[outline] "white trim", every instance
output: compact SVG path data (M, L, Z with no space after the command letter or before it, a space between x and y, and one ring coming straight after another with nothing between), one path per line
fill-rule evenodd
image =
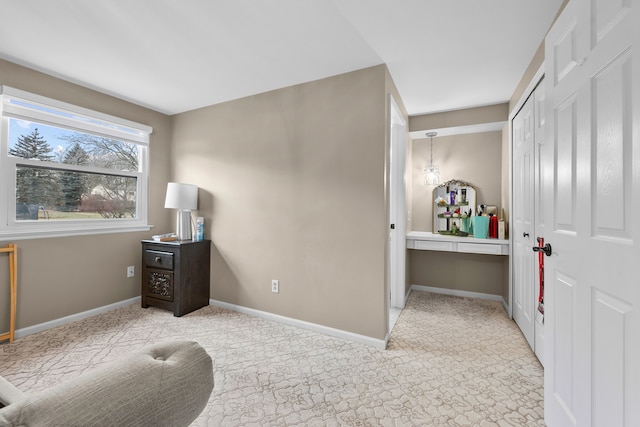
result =
M509 318L512 319L512 314L510 310L510 307L507 301L503 298L502 297L501 302Z
M149 126L10 87L0 85L0 177L3 183L0 187L0 200L3 207L0 211L0 239L24 239L112 233L134 231L147 231L152 228L148 223L149 136L153 129ZM121 177L136 180L135 218L109 219L84 219L41 221L16 220L16 172L18 167L36 167L51 170L73 171L85 174L94 174ZM112 138L137 147L138 155L138 170L128 171L85 165L80 166L48 161L37 161L30 159L14 158L8 155L8 131L10 118L20 118L30 121L34 120L61 129L65 128L78 132Z
M386 349L387 346L390 339L391 333L392 328L389 328L388 324L387 327L388 330L383 341L384 345L384 347L378 347L377 345L373 345L373 347L381 348L382 349Z
M421 130L411 131L410 136L412 140L427 139L426 132L434 131L437 132L439 137L446 136L458 135L475 133L479 133L500 131L506 122L507 121L501 121L497 122L485 123L471 125L467 125L444 128L438 128Z
M122 307L136 303L140 303L141 297L135 297L130 299L118 302L104 306L78 313L28 327L19 329L15 331L15 337L20 338L67 324L87 318Z
M381 340L325 326L283 316L211 299L209 302L211 305L227 309L251 316L262 318L280 323L289 325L339 338L382 349L386 349L389 337L387 336L385 340ZM122 307L133 304L139 304L141 300L140 296L104 306L49 321L28 327L16 330L15 337L20 338L33 334L41 332L103 313Z
M140 132L147 135L153 133L153 127L129 120L79 106L25 91L4 85L0 85L0 95L6 95L11 98L17 98L34 103L70 112L71 113L118 124L124 128L129 128L134 131ZM121 134L126 138L128 134L131 139L133 134L120 132L117 134ZM114 135L114 128L106 128L112 130L103 133ZM105 127L103 126L93 126L97 129Z
M508 239L510 243L509 250L509 267L508 286L509 292L507 304L508 307L507 312L510 319L513 319L513 300L514 278L515 273L514 264L514 252L515 240L512 232L513 227L514 197L513 181L514 177L513 154L513 117L509 116L507 131L508 135L507 153L508 159L508 196L509 194L508 211L509 221L507 226L508 232ZM521 107L519 105L517 112Z
M85 226L77 229L70 228L62 229L44 229L39 231L29 230L31 231L13 229L6 232L0 232L0 240L22 240L48 238L53 238L79 236L105 234L150 231L154 226L145 224L141 225L135 224L130 226L120 225L108 227L98 227L94 228Z
M393 328L397 322L397 320L393 323L393 327L390 327L385 338L385 343L386 341L387 345L390 339ZM411 288L409 288L404 296L405 304L408 299L411 293ZM404 309L404 307L402 308L395 308L393 309L400 310L400 315ZM391 325L390 321L389 320L389 325ZM406 303L405 306L406 308Z
M143 176L143 173L139 171L132 171L106 168L87 165L79 165L57 162L42 160L27 159L18 157L11 157L9 161L10 166L14 168L19 165L21 166L42 168L66 171L75 171L90 174L96 174L120 177L134 178L139 179Z
M500 295L482 293L467 291L451 289L434 287L419 285L412 284L411 287L412 290L428 292L456 296L489 300L503 302L503 297Z
M288 325L297 327L308 330L351 341L381 349L385 349L388 341L388 336L383 340L325 326L304 321L250 308L211 299L208 301L212 305L251 316L257 317Z
M391 307L403 309L406 301L404 297L406 284L406 240L407 218L407 192L406 178L407 140L406 136L407 126L399 108L392 95L389 94L389 152L390 160L389 183L389 221L388 225L390 235L388 256L388 272L390 300L387 315ZM391 224L394 224L394 230L390 229Z

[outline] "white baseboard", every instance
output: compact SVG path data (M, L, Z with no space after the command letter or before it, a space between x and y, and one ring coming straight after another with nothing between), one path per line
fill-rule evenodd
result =
M502 296L498 295L466 291L434 287L419 285L413 285L412 283L411 288L412 290L423 291L442 294L456 296L483 299L497 301L503 302Z
M305 329L343 339L363 344L382 349L386 348L388 336L384 339L378 339L341 330L288 317L228 303L211 299L209 304L219 307L245 314Z
M136 303L140 303L141 297L135 297L130 299L111 304L68 316L28 327L19 329L15 331L15 338L20 338L70 323L90 317L125 306Z
M391 336L392 328L389 328L386 335L384 340L385 342L385 349L389 341ZM402 308L399 309L402 310L403 310L406 305L406 303L411 293L411 289L410 286L405 295L404 302L404 304Z
M511 313L509 309L508 303L506 302L504 298L503 299L502 297L501 302L506 313L508 314L509 318L512 318Z
M304 321L227 303L211 299L209 304L245 314L270 320L281 323L290 325L336 337L383 349L385 349L388 341L388 335L385 340L381 340L333 328ZM125 306L136 303L140 303L141 297L135 297L130 299L67 316L61 318L24 328L19 329L15 331L15 339L20 338L90 317Z

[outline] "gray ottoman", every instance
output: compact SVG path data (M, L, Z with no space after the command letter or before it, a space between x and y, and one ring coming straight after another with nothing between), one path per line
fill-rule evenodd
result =
M186 426L196 419L206 405L213 388L213 371L211 358L198 343L190 341L170 341L152 345L43 391L25 395L0 376L0 402L6 406L0 410L0 426Z

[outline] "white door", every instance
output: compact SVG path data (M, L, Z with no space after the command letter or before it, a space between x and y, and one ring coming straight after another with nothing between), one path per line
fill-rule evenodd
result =
M640 211L640 73L639 55L631 48L640 46L640 0L571 0L547 37L545 54L547 107L546 139L541 152L544 163L544 189L545 241L551 244L553 254L545 260L545 419L549 427L582 426L640 426L640 282L637 270L640 265L640 223L635 217Z
M534 217L534 168L535 164L534 153L534 94L532 94L512 121L513 143L513 225L514 245L513 254L514 258L513 269L514 273L513 282L513 317L531 347L534 348L534 284L536 260L532 248L535 242Z
M390 181L389 186L390 190L389 203L389 259L388 263L389 295L388 308L404 308L405 302L406 239L407 225L406 190L406 150L407 136L406 123L399 108L390 94L389 98L390 130Z

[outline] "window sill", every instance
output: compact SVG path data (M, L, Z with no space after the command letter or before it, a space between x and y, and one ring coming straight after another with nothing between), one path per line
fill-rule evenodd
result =
M48 238L53 238L102 234L149 231L154 227L151 225L140 225L110 227L100 227L77 229L68 229L28 230L16 230L0 232L0 241L37 239Z

